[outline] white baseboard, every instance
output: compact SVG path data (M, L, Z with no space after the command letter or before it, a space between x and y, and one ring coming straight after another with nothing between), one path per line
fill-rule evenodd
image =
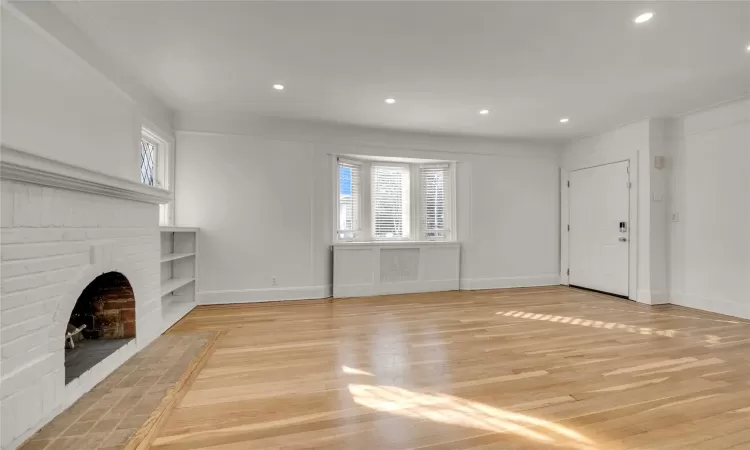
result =
M433 280L392 283L346 285L334 286L334 298L362 297L380 295L417 293L434 292L455 291L459 289L459 281L455 280Z
M660 291L645 289L637 290L637 294L634 300L640 303L651 305L655 305L666 304L670 303L670 297L669 292L664 291Z
M308 299L326 298L331 297L331 285L324 285L322 286L282 287L283 288L260 289L226 290L202 291L197 291L197 300L200 305L219 304L248 303Z
M677 305L688 307L710 312L746 319L750 319L750 304L743 304L736 302L713 298L706 298L694 295L690 295L673 291L671 294L671 303Z
M663 291L657 291L651 290L651 305L670 304L670 297L669 292Z
M460 279L460 290L477 290L522 287L549 286L560 284L560 274L514 277L486 278Z

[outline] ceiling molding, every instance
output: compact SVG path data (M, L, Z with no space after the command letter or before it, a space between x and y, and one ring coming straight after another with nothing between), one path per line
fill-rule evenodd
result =
M2 146L2 160L0 160L0 179L33 184L130 200L156 204L162 204L167 203L173 199L173 194L166 190L149 186L122 178L109 175L4 146Z
M516 156L527 158L534 155L545 158L556 158L563 142L440 133L428 133L411 130L398 130L349 124L339 124L331 122L263 116L249 113L191 112L178 112L175 116L175 135L245 136L260 139L311 144L327 153L368 155L375 151L386 149L400 153L391 156L406 156L403 152L415 152L415 158L424 159L455 160L457 155Z

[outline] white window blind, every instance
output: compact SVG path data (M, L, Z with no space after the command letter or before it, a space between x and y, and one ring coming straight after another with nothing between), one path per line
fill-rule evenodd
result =
M449 164L431 165L421 166L419 170L420 194L420 227L423 238L427 240L449 240L451 231L451 219L450 214L452 210L451 199L451 173Z
M361 168L360 164L340 159L338 161L338 231L339 239L354 239L357 233L361 228L360 224L362 199Z
M371 183L372 187L371 197L372 207L373 236L377 239L408 239L410 235L410 190L409 186L410 172L408 166L397 166L373 165L371 171L372 179Z

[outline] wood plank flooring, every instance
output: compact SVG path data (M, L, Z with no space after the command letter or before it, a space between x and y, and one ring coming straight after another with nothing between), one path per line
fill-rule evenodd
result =
M672 306L648 307L624 300L562 287L406 295L365 298L201 307L189 314L170 333L222 331L201 372L155 435L151 448L155 450L344 449L701 449L750 449L750 324L743 320Z

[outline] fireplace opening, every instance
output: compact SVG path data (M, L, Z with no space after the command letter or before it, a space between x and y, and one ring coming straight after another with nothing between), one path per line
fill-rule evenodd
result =
M97 277L82 291L71 314L65 335L65 380L66 384L75 379L133 339L136 335L135 320L135 300L133 290L127 278L118 272L108 272Z

